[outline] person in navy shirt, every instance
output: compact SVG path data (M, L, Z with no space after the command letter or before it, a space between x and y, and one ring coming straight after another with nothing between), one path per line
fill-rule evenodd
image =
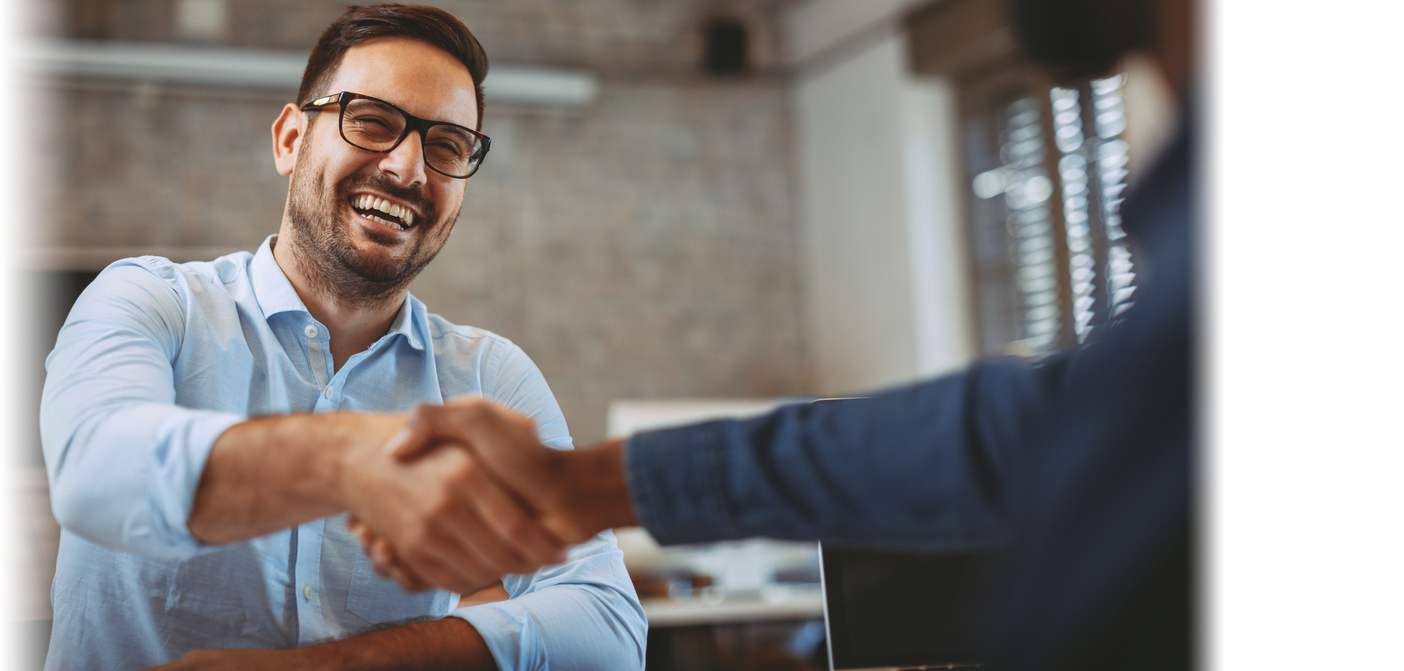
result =
M1132 49L1149 53L1179 96L1184 110L1178 136L1122 204L1123 223L1138 252L1139 285L1133 307L1091 344L1035 363L1006 359L979 362L960 373L855 400L785 406L761 418L713 422L643 433L568 454L541 448L530 420L480 398L418 409L409 434L396 442L397 457L409 461L466 446L533 507L539 525L564 541L582 540L605 528L641 524L663 545L755 537L820 540L827 545L932 550L990 550L998 559L983 626L989 666L1012 669L1184 669L1194 664L1194 465L1197 128L1192 100L1193 24L1189 0L1016 0L1013 9L1028 52L1062 77L1104 73ZM406 582L417 579L394 545L371 524L359 527L379 570ZM480 536L482 542L525 548L511 533Z

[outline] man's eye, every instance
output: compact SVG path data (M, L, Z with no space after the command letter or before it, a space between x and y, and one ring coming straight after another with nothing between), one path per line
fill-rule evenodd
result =
M369 131L378 130L390 130L392 126L391 122L387 118L371 115L358 115L353 117L348 117L347 122L356 126Z
M428 145L429 150L447 158L458 158L463 157L470 153L468 147L459 143L446 141L436 141Z

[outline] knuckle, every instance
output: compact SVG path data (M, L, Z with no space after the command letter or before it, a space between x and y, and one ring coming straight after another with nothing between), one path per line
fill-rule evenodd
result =
M446 485L453 488L460 488L465 485L481 482L484 475L479 464L465 451L460 449L450 450L452 454L445 457L445 465L443 474L447 481Z
M419 403L414 408L411 414L412 420L422 421L431 419L433 416L434 406L427 403Z
M455 499L447 492L438 492L431 497L426 509L426 513L429 519L425 523L426 526L431 525L441 519L451 515L455 507Z
M477 485L486 485L488 479L488 473L481 463L465 454L465 459L463 463L460 467L460 476L465 483Z
M415 560L422 558L424 548L432 537L427 524L420 522L409 525L404 532L404 542L399 552L402 559Z

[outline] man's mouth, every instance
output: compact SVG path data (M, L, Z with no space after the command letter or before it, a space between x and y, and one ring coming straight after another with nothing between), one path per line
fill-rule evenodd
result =
M381 198L369 195L351 197L350 204L357 213L366 218L397 230L406 230L415 224L416 214L407 208L389 202Z

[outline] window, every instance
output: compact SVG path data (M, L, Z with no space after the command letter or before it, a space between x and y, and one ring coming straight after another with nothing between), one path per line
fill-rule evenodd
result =
M1125 74L1060 87L1018 52L1001 3L996 0L939 0L908 16L912 64L916 74L944 76L954 81L959 99L962 161L966 176L965 200L973 306L979 353L988 356L1012 354L1034 358L1087 342L1133 304L1136 265L1120 220L1120 206L1127 183L1130 148L1126 140Z
M988 355L1012 354L1038 357L1060 348L1081 344L1133 304L1135 273L1119 212L1128 173L1129 147L1123 136L1127 123L1122 96L1123 74L1069 88L1050 86L998 97L964 117L965 166L970 179L969 224L981 353Z

